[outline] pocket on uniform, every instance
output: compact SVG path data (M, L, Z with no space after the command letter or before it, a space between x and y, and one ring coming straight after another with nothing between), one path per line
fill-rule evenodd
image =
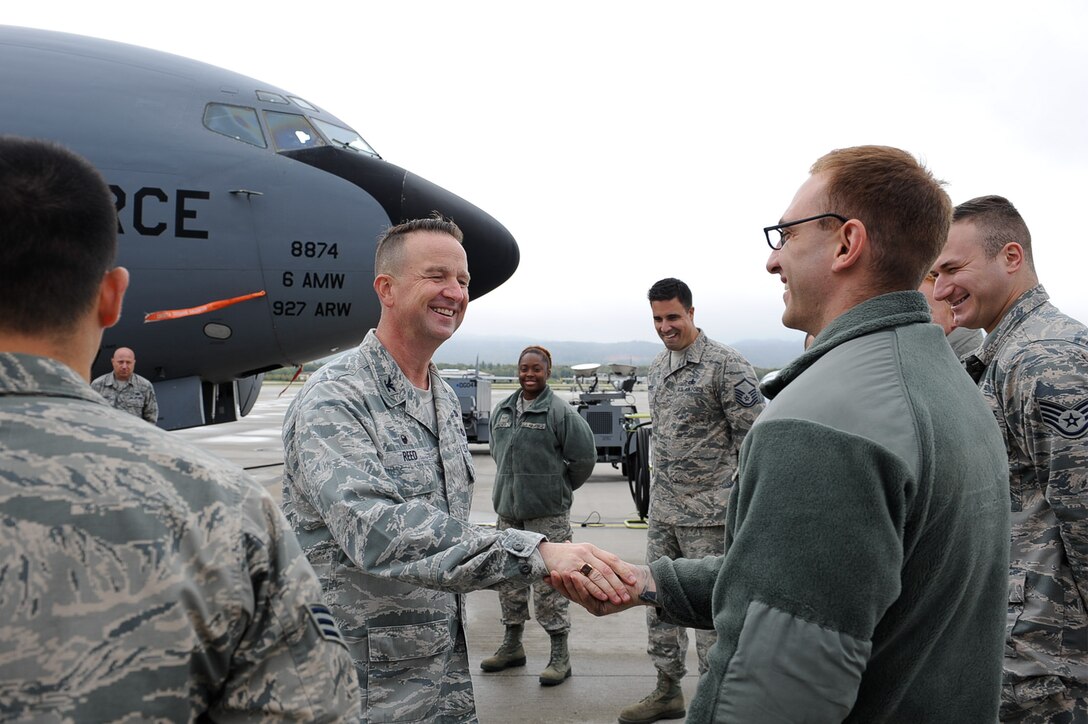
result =
M424 460L419 463L411 464L402 464L391 466L385 466L387 479L396 481L397 492L405 499L434 494L438 489L438 482L434 466L428 461Z
M368 638L367 687L366 698L367 719L373 723L411 722L432 719L436 716L446 663L454 644L447 619L430 622L410 625L370 628Z

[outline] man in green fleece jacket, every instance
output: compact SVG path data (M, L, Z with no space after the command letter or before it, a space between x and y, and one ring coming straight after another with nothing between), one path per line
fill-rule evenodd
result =
M969 377L962 371L917 289L947 237L952 207L939 182L908 153L887 147L866 146L833 151L818 160L779 223L764 230L772 250L766 269L785 284L783 324L816 335L812 346L764 387L772 402L745 438L728 512L725 555L697 560L659 560L639 569L634 594L678 625L716 628L718 639L689 710L688 722L994 722L998 711L1004 631L1009 521L1005 452L998 428ZM600 615L621 608L593 606L578 572L563 577L556 585Z

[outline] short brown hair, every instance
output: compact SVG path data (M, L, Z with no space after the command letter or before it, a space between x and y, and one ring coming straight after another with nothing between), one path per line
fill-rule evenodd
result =
M441 216L437 211L431 217L407 221L389 228L379 237L376 247L374 271L376 276L380 274L391 274L398 270L403 259L403 243L408 234L419 231L447 233L463 245L463 233L454 222Z
M952 215L952 206L943 181L936 179L928 169L907 152L893 147L868 145L834 150L817 160L809 171L813 174L828 173L827 188L829 211L860 220L864 224L872 243L875 273L884 291L917 289L946 241Z
M86 159L51 141L0 135L0 312L0 328L25 334L60 333L71 330L80 316L94 308L104 275L113 266L117 252L117 221L113 195L102 176Z
M1008 243L1017 243L1022 247L1030 268L1034 269L1030 232L1018 210L1008 199L995 195L987 195L971 199L956 206L953 213L953 223L967 221L975 225L983 236L983 249L988 259L994 259Z

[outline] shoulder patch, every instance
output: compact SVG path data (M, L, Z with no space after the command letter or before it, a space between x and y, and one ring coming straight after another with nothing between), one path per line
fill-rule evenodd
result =
M1044 422L1064 438L1073 439L1084 437L1088 429L1088 398L1070 408L1047 400L1038 400L1041 416Z
M737 403L742 407L749 408L761 401L761 396L758 387L746 378L739 384L734 387L734 396Z
M346 649L347 645L341 634L329 609L324 604L307 604L305 608L311 620L314 624L320 636L326 640L343 645Z

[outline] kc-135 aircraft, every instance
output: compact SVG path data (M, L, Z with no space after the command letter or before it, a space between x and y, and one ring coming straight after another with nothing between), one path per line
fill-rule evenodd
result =
M439 212L461 226L472 275L471 293L475 299L507 281L519 263L519 249L511 234L490 215L452 193L382 159L354 129L315 103L266 83L187 58L125 44L56 32L0 25L0 133L55 140L89 159L102 172L114 193L119 220L119 263L132 272L121 322L106 333L92 374L108 373L113 349L121 345L135 349L139 372L156 384L161 428L174 429L235 420L252 409L265 371L317 359L358 343L380 315L372 284L376 236L389 225Z

